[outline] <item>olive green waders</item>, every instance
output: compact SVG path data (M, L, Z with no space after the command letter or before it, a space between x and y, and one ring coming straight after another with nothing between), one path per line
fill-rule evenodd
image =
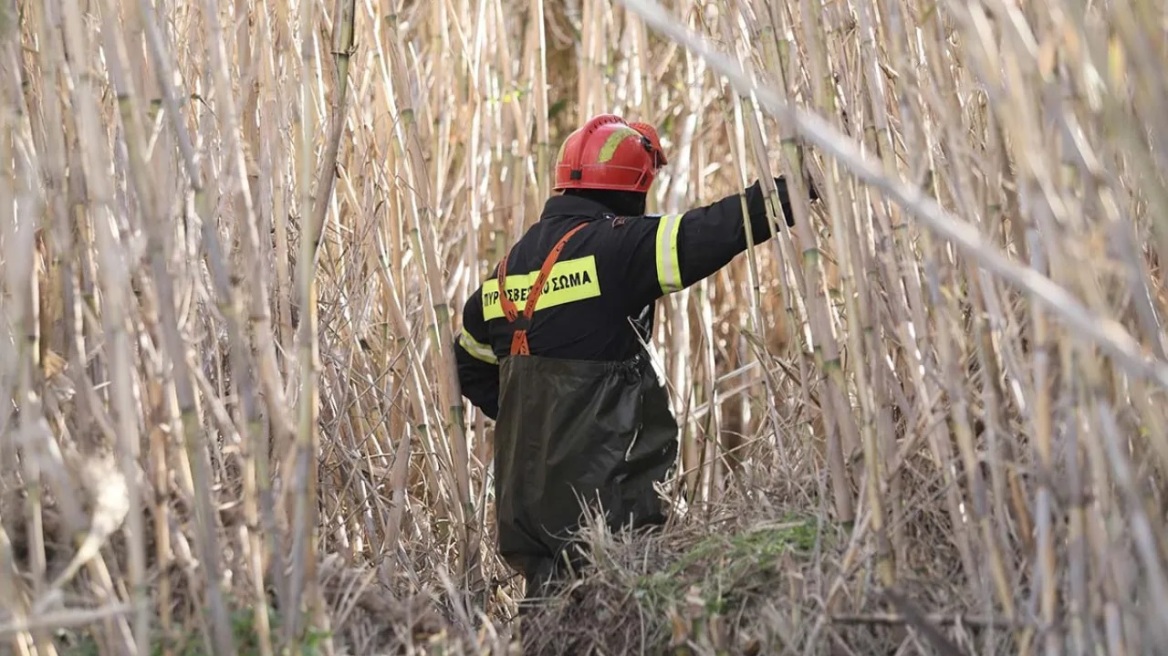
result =
M499 268L500 297L507 319L518 326L512 341L511 354L500 362L499 410L495 433L495 492L499 553L506 562L525 576L529 599L551 591L544 586L564 571L564 558L577 568L583 561L569 550L585 507L603 511L610 531L661 524L666 517L653 483L664 480L677 455L678 425L669 408L667 395L645 353L621 362L588 361L530 355L525 333L548 273L564 245L583 224L568 232L549 254L531 290L522 316L505 293L506 257Z

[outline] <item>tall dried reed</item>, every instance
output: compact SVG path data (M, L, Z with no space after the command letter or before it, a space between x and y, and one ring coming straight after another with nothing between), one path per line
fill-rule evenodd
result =
M812 591L824 618L895 610L903 589L943 588L952 607L988 618L981 650L1028 654L1151 653L1168 645L1165 517L1168 365L1163 324L1168 282L1159 257L1168 246L1168 9L1143 0L1014 2L589 0L362 1L18 0L0 5L0 157L0 310L0 476L0 640L15 654L54 654L83 639L103 653L178 653L193 640L217 654L264 653L311 642L354 652L413 641L421 621L408 598L441 596L450 640L491 643L505 616L517 591L492 553L491 423L461 402L451 351L461 305L508 246L539 215L558 142L590 115L609 110L658 124L672 161L651 194L654 211L678 211L731 193L756 179L785 174L794 193L794 224L710 278L661 302L655 342L684 432L678 472L666 491L699 527L722 496L772 490L850 531L837 576ZM805 203L805 170L823 199ZM360 609L379 629L355 628Z

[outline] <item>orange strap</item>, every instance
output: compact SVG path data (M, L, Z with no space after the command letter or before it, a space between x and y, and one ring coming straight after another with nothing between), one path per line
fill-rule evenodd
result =
M530 355L527 337L527 328L533 316L535 308L551 270L569 239L588 223L581 223L566 233L555 245L544 260L538 276L529 292L523 314L523 326L515 331L512 336L511 355ZM497 282L499 289L501 307L509 323L515 323L519 318L519 313L514 303L507 295L505 283L508 255L501 260Z

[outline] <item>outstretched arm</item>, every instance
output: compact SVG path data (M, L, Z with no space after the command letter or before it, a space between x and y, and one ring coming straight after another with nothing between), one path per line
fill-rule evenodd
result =
M663 217L657 233L658 247L667 258L659 281L662 294L668 294L685 288L715 273L748 247L746 228L742 216L742 201L739 193L722 199L706 207L688 211L675 219L676 215ZM764 194L758 181L744 191L753 244L768 242L771 235ZM779 198L788 226L793 225L793 212L785 178L775 178Z
M640 263L651 258L656 276L636 276L628 301L631 312L660 297L686 288L718 271L748 247L746 228L742 214L742 204L744 196L753 244L763 244L772 237L764 194L758 181L740 193L731 195L708 205L692 209L680 214L668 214L637 227L638 237L627 241L631 262ZM781 206L788 226L794 225L793 212L786 180L780 177L775 179ZM819 198L813 185L810 189L810 200Z
M482 311L480 288L470 295L463 307L463 326L455 344L455 352L459 382L462 395L492 420L496 419L498 410L499 372L497 358L490 345L489 335Z

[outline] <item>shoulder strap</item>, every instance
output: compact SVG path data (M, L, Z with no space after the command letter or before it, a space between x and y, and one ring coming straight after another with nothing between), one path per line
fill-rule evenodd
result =
M511 355L530 355L527 340L527 327L530 323L538 301L551 270L568 241L573 235L588 224L581 223L562 236L545 258L537 277L529 291L523 313L523 325L512 334ZM510 253L501 260L497 279L502 309L509 323L514 323L520 318L517 307L507 294L505 285L507 263Z

